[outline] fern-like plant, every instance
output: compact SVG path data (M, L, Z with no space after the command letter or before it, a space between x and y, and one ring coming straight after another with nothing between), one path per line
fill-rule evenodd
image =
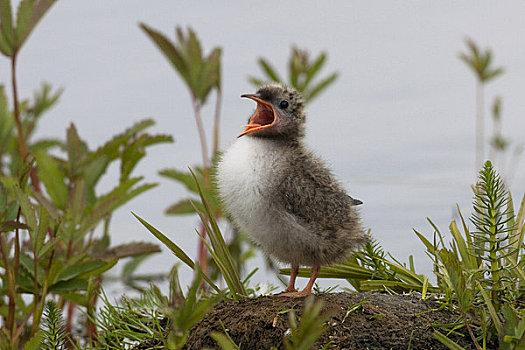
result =
M507 273L512 263L508 258L518 252L519 247L515 245L515 241L518 237L518 233L514 231L514 225L510 222L514 219L509 204L511 198L500 177L494 169L490 161L487 161L480 173L478 182L475 187L475 195L473 203L474 215L470 218L476 229L472 232L473 244L473 254L484 262L480 267L479 272L489 277L481 279L491 290L493 300L499 300L498 295L510 284L514 284L516 278Z
M49 300L46 305L43 316L43 324L44 326L42 330L43 334L43 341L41 345L41 350L61 350L65 348L66 337L65 326L61 310L57 306L53 300Z

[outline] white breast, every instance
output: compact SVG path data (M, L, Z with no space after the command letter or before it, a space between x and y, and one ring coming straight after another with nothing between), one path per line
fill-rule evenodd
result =
M307 231L304 227L297 223L296 219L285 211L282 203L278 203L277 186L282 181L283 169L286 169L288 160L280 147L272 141L267 139L245 136L237 140L223 155L218 165L217 177L219 193L225 209L230 215L241 230L249 234L267 254L272 256L283 262L288 262L294 265L307 264L313 264L302 251L311 251L318 246L318 238Z
M271 229L268 224L269 219L266 215L269 211L271 204L269 196L279 181L277 171L283 159L271 141L259 138L245 136L238 139L223 155L218 167L217 179L220 196L227 211L241 228L250 234L259 244L264 244L265 239Z

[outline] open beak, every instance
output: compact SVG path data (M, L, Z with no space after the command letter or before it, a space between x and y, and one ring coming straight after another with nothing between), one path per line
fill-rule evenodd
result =
M271 126L276 122L277 116L273 107L272 104L266 101L262 100L258 94L244 94L240 96L243 97L248 98L257 102L257 106L255 112L249 120L248 124L244 125L245 129L238 137L240 137L249 133L256 132L262 130Z

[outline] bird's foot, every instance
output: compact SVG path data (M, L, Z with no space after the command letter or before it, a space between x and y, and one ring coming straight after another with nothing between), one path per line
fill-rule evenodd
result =
M312 294L310 290L303 290L299 292L295 290L296 291L290 292L286 292L286 289L285 291L279 294L279 296L289 297L292 298L300 298L308 296Z
M297 289L296 289L292 287L287 287L284 291L278 294L279 295L290 293L296 293L298 292Z

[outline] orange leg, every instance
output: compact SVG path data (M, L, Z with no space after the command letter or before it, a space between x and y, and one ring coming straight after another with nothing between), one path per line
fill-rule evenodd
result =
M290 276L289 282L287 288L282 292L285 293L297 292L297 290L295 288L295 283L298 271L298 266L292 266Z
M307 296L311 294L311 291L320 271L320 265L313 265L311 272L310 280L309 281L306 287L300 292L295 291L285 292L281 293L282 296L293 297L300 297Z

